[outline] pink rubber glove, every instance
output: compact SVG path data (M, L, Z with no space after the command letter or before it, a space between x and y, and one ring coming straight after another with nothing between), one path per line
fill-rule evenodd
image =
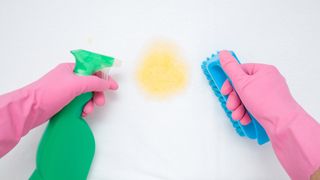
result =
M105 102L103 91L108 89L115 90L118 88L117 83L110 78L108 80L104 80L96 76L78 76L73 73L74 64L61 64L54 69L38 81L26 87L4 95L0 96L0 158L8 152L18 143L22 136L26 135L31 129L45 122L70 102L77 96L86 92L95 92L92 100L85 106L83 115L85 115L92 112L94 103L95 105L102 106Z
M309 179L312 174L320 167L320 125L309 115L299 105L290 94L288 87L284 78L274 66L259 64L239 64L228 51L222 51L219 55L221 64L225 72L228 74L237 93L235 93L229 81L225 82L221 90L224 95L230 94L227 102L227 106L233 113L233 118L241 120L242 125L250 122L249 116L243 107L243 104L248 110L259 122L265 129L270 138L274 150L281 163L291 178L295 180L304 180Z

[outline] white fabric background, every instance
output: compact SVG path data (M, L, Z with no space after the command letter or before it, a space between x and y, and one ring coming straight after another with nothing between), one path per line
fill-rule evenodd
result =
M120 180L124 179L151 180L169 179L180 180L197 180L222 179L252 180L289 179L272 152L271 145L258 146L255 142L239 137L234 131L224 114L216 98L212 93L200 69L201 61L214 52L221 49L231 49L235 51L242 62L252 62L272 64L278 67L286 78L293 94L301 105L318 120L320 120L319 106L320 98L319 48L320 36L320 2L316 0L271 0L265 1L245 0L241 1L235 0L174 0L170 1L158 0L153 1L143 0L130 1L120 0L58 0L54 1L38 0L21 1L11 0L1 0L0 5L0 60L1 64L0 89L1 94L23 86L37 79L59 63L74 61L68 50L83 48L116 56L124 61L123 66L113 71L114 77L121 84L118 93L108 93L108 105L98 109L88 119L96 138L97 151L89 179L98 180L103 179ZM189 84L183 93L164 101L155 101L146 96L137 86L134 75L139 59L148 45L155 39L166 39L178 45L189 67ZM14 150L0 160L0 179L20 180L28 178L34 169L37 145L45 126L44 125L28 133Z

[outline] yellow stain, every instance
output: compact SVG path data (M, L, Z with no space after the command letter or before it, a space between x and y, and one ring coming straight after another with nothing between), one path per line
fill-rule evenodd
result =
M152 96L165 97L172 95L177 92L181 90L186 86L187 80L187 69L186 65L180 55L179 55L177 47L170 43L164 42L156 42L151 46L147 52L143 57L140 65L137 71L137 78L139 83L143 89L145 91Z

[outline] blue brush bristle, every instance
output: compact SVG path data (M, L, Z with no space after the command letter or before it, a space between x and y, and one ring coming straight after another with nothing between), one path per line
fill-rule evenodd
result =
M211 58L206 58L208 59L204 61L201 66L202 70L207 79L212 90L217 97L222 107L237 133L241 136L245 136L251 139L257 139L258 143L259 144L263 144L269 141L269 139L265 131L257 121L252 117L250 113L249 112L251 119L251 123L245 126L240 124L240 122L233 119L232 116L232 112L227 109L226 104L227 97L221 94L220 89L224 81L228 79L228 78L222 69L219 62L219 58L218 55L212 54ZM232 52L231 52L236 59L238 60L234 53Z

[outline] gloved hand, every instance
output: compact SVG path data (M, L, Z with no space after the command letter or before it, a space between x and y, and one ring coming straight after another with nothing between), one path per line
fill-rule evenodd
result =
M105 80L98 77L100 75L94 76L78 76L73 73L74 64L70 63L71 64L61 64L47 74L39 80L28 86L10 93L0 96L0 158L8 152L17 144L21 137L28 133L31 129L47 121L48 120L76 97L81 94L88 92L94 92L93 98L85 107L83 113L84 116L93 111L94 104L101 106L105 103L105 100L103 91L110 89L115 91L118 87L117 83L110 77L109 80Z
M222 67L229 77L236 91L234 91L229 81L225 82L221 90L224 95L229 95L227 102L227 108L233 112L232 115L234 119L239 119L242 124L248 124L250 119L243 106L244 105L247 109L259 122L265 129L271 141L274 150L281 163L291 178L295 180L300 180L309 179L311 175L320 167L320 125L309 115L304 111L294 99L291 94L284 78L274 66L261 64L239 64L231 54L227 51L222 51L219 55Z

